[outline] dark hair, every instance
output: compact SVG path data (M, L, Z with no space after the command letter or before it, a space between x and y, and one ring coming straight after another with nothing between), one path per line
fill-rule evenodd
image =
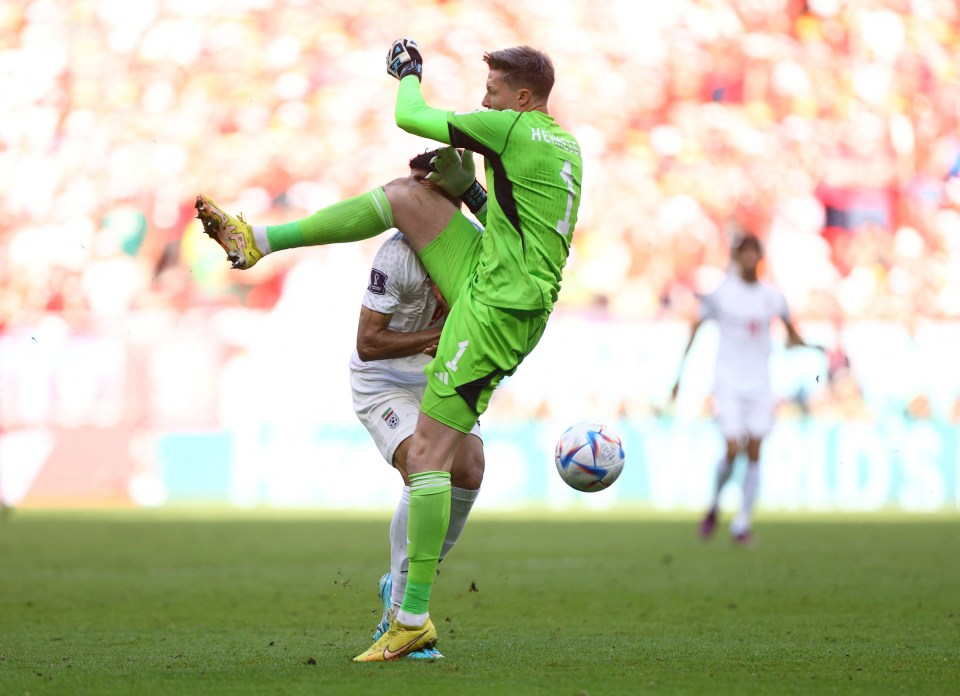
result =
M409 167L412 169L416 169L430 171L434 171L434 168L430 161L439 153L439 148L437 149L429 150L414 157L409 160Z
M485 53L483 58L490 68L501 71L503 79L512 87L527 87L533 95L542 98L548 98L555 82L555 76L553 64L550 58L545 54L528 46L519 46Z
M762 255L762 245L759 238L754 233L743 233L736 237L732 246L734 252L739 252L748 247L753 247L758 254Z

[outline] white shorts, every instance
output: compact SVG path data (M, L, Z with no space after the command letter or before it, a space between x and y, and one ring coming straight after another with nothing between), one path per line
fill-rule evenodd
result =
M724 438L728 440L738 440L745 437L760 439L765 437L771 432L774 421L774 400L769 390L741 390L734 388L725 388L718 385L715 390L717 410L716 420Z
M385 379L373 376L361 371L351 370L350 378L354 408L358 418L371 435L378 449L388 464L393 465L393 458L397 448L405 439L413 435L420 411L420 404L425 388L425 382L414 385L405 385ZM469 433L482 439L478 422Z

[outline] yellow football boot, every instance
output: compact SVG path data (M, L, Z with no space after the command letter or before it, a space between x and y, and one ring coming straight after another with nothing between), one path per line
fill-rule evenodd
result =
M242 215L232 216L221 209L208 197L201 195L196 200L197 217L201 222L205 233L215 241L226 251L228 259L235 269L247 269L255 265L264 254L256 247L252 227L243 219Z
M390 625L389 630L373 643L366 651L355 657L354 661L363 662L396 660L421 649L434 646L437 640L437 632L429 617L422 627L412 627L404 625L395 620Z

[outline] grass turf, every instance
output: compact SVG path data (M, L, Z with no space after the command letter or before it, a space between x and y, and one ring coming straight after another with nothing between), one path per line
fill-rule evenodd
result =
M20 510L0 523L0 694L458 694L606 695L611 694L955 694L960 692L960 540L957 517L864 517L795 519L761 515L756 549L735 548L722 536L705 545L696 538L694 519L602 514L529 518L474 515L457 549L442 566L431 605L446 660L360 665L350 659L367 647L379 613L375 583L386 567L388 515L360 517L258 513L216 515L167 512L58 513Z

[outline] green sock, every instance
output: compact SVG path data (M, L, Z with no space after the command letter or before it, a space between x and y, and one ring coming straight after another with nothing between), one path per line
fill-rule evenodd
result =
M410 503L407 528L408 548L408 578L401 610L411 614L424 614L428 612L430 594L443 543L449 522L451 505L451 485L449 472L429 471L410 475Z
M271 251L306 246L358 241L369 238L381 233L394 226L393 214L383 187L378 187L369 192L334 204L298 221L267 227L267 237Z

